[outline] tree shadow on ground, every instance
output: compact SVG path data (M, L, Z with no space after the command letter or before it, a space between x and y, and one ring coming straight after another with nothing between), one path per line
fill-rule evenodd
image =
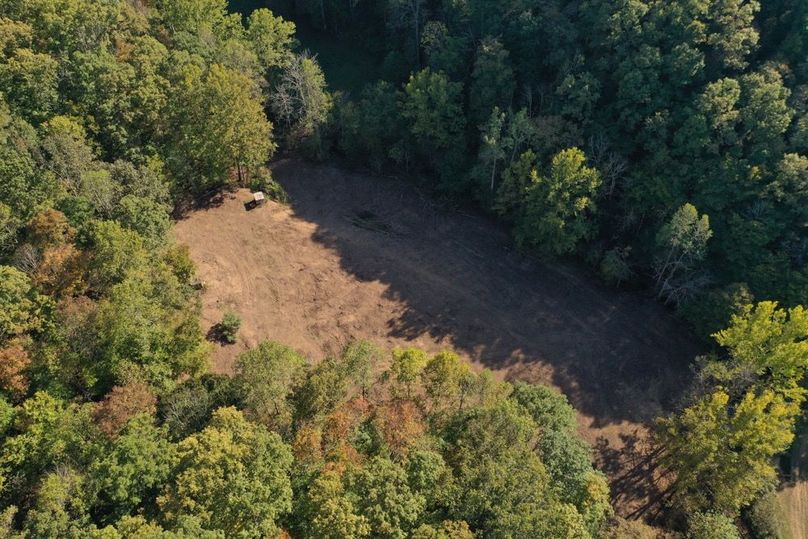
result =
M210 327L206 334L206 340L210 342L219 344L223 346L233 345L237 341L229 339L228 333L224 325L220 322L215 324Z
M604 437L599 437L595 444L596 466L610 478L610 488L613 501L616 506L629 508L623 516L632 519L643 519L654 524L662 524L661 519L665 517L664 510L672 495L670 476L660 465L661 448L651 443L645 434L635 431L620 434L621 446L616 448Z
M234 196L234 192L238 189L235 185L227 185L216 187L195 195L189 195L177 201L171 216L177 220L183 219L192 211L213 209L222 205L226 198Z
M543 262L524 257L512 249L507 230L482 216L449 211L404 182L387 178L369 177L296 161L281 161L274 166L273 175L289 193L295 217L317 225L312 238L338 253L343 270L362 281L378 281L388 286L385 295L403 305L401 314L387 322L390 336L411 339L425 335L465 353L489 369L508 369L509 376L529 381L552 383L566 393L576 408L593 419L592 428L625 421L647 422L677 401L689 379L688 365L698 350L697 344L680 322L650 298L605 287L585 271L568 264ZM357 216L373 216L373 227L357 225Z

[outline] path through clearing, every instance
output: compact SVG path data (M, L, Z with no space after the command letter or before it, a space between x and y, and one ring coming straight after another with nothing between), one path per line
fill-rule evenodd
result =
M246 189L226 196L206 209L197 210L176 224L177 241L188 245L205 286L203 316L207 328L219 321L225 308L233 308L244 320L237 345L216 348L214 370L228 372L237 353L265 338L285 342L317 360L355 338L369 339L384 347L418 346L430 351L453 348L477 365L493 368L503 376L553 384L564 392L580 412L582 434L596 447L598 461L612 478L616 504L624 514L639 513L652 493L641 452L643 424L670 405L686 382L687 366L698 350L682 325L652 300L604 287L582 271L563 265L530 261L510 250L507 232L483 218L446 211L402 181L365 176L291 160L276 163L273 173L292 198L288 208L271 202L248 213L242 205L250 196Z

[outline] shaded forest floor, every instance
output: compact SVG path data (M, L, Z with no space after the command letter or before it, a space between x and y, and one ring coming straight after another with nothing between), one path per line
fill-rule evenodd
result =
M689 364L699 349L687 330L652 299L604 287L584 271L559 263L549 264L527 259L513 251L506 231L482 217L447 211L402 181L346 172L336 168L286 160L274 165L274 176L288 191L291 201L288 207L271 202L248 213L243 204L250 196L246 189L224 195L208 207L191 213L174 228L178 241L189 246L204 285L203 316L206 329L218 322L229 307L244 319L237 345L215 348L213 369L228 373L237 354L265 338L285 342L316 360L337 351L352 338L368 339L385 348L416 346L432 352L451 347L476 365L493 369L502 377L551 384L563 391L580 413L581 432L595 448L597 462L612 480L615 505L622 515L653 517L659 505L654 466L645 446L646 424L676 401L687 382Z

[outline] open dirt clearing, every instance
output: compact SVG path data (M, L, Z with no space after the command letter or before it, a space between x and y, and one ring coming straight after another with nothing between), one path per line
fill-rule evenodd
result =
M595 447L600 465L611 476L617 504L623 514L640 515L654 494L642 448L643 424L672 403L686 382L687 366L698 350L684 328L653 300L609 289L576 268L528 260L512 251L506 231L483 218L447 211L402 181L361 175L295 161L281 161L272 170L292 198L288 207L272 203L248 212L242 204L251 197L246 190L224 195L220 200L187 216L174 228L178 241L188 245L205 286L203 316L207 328L219 321L226 308L233 308L244 320L237 345L215 348L214 370L228 372L237 353L263 339L275 339L295 347L315 360L338 350L352 338L366 338L386 348L417 346L432 352L451 347L477 365L494 369L503 376L553 384L565 393L580 412L581 431Z
M792 485L786 486L778 495L785 509L792 539L808 539L808 480L801 480Z
M790 455L792 464L790 481L786 482L778 494L780 500L785 510L791 534L791 539L808 539L808 428L804 425L797 443L793 447Z

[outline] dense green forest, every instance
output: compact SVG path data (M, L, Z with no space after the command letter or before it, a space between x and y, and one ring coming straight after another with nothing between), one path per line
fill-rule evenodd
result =
M775 457L787 449L804 409L808 337L808 156L808 4L799 0L581 1L302 0L276 9L379 60L366 87L330 90L317 59L298 43L294 24L262 8L242 17L221 0L0 0L0 534L7 537L186 537L577 538L649 536L643 525L614 518L606 476L593 468L589 447L577 437L575 412L563 396L546 387L498 381L489 371L474 372L450 350L430 356L417 349L383 351L362 340L330 358L305 358L279 343L265 342L239 356L233 376L207 374L209 350L200 322L199 285L188 252L170 240L171 217L227 185L243 185L282 197L266 165L278 150L415 176L448 202L477 205L511 225L515 242L526 254L584 259L614 285L646 288L689 320L713 350L696 362L696 380L678 411L658 421L654 442L666 482L664 526L695 539L739 537L738 526L758 537L777 537Z

